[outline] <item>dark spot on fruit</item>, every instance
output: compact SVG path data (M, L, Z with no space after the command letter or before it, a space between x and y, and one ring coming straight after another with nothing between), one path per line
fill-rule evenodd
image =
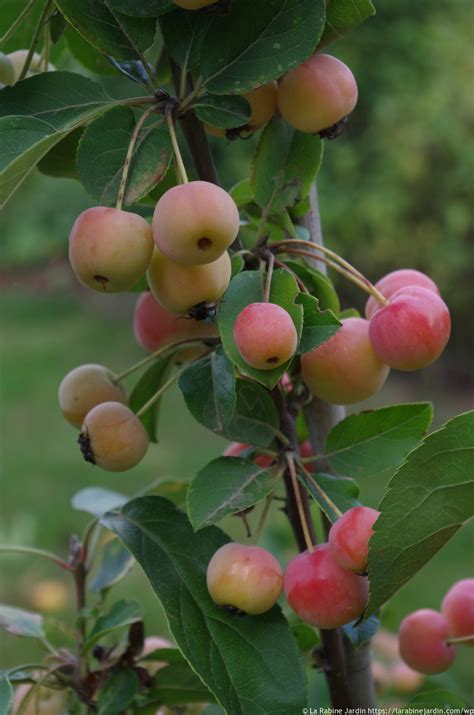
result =
M268 358L266 362L269 364L275 364L279 362L279 357L277 356L273 356L269 358Z
M91 447L90 439L87 431L81 431L81 432L78 438L78 444L79 442L81 452L84 460L94 465L96 464L95 457Z
M198 246L201 250L205 251L209 250L212 246L212 240L206 237L203 237L198 240Z
M231 615L234 616L243 616L247 615L245 612L238 608L234 606L230 605L222 605L221 608Z
M107 277L99 275L94 275L94 280L100 284L103 290L106 290L107 282L108 284L109 280Z

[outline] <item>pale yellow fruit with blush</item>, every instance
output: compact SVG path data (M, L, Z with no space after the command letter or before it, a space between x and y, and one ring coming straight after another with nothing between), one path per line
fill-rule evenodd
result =
M14 84L19 78L28 56L29 50L25 49L20 49L8 54L7 56L12 64L14 69L14 78L11 84ZM35 74L45 71L44 63L40 54L35 52L32 57L26 76L27 78ZM48 63L47 71L55 71L55 67L52 63Z
M73 425L80 429L88 412L95 406L104 402L113 401L128 405L128 397L120 384L115 384L116 376L104 366L96 364L86 364L73 369L65 376L60 384L58 394L60 407L64 417Z
M227 251L214 262L201 265L185 265L174 262L169 259L156 248L147 274L148 283L151 291L158 302L169 311L177 315L186 315L194 306L204 303L213 304L219 300L227 288L231 277L231 262Z
M69 590L64 582L57 579L44 579L33 584L29 590L30 600L34 609L44 613L57 613L63 609L67 604L71 595Z

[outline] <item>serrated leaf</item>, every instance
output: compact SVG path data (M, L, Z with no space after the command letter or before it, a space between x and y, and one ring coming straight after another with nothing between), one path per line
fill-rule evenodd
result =
M174 355L168 356L162 358L158 358L139 380L132 391L129 398L129 405L131 410L136 413L160 388L163 384L174 359ZM148 433L149 439L153 442L157 442L156 432L157 430L158 412L161 399L148 410L140 418Z
M207 464L198 474L189 487L187 501L189 518L195 530L215 524L228 516L252 506L267 496L275 487L276 477L275 473L263 468L251 461L237 457L220 457Z
M251 367L243 360L234 341L233 330L235 321L239 313L248 305L255 302L261 302L263 294L260 271L245 271L233 278L221 302L218 319L219 331L225 351L241 372L269 388L273 388L291 363L291 359L278 367L270 370L258 370ZM279 305L287 311L294 322L298 337L301 336L303 312L302 307L296 304L295 300L299 292L298 287L293 277L284 270L277 270L273 272L270 294L270 301Z
M160 25L165 45L173 61L181 68L189 70L196 66L199 62L202 42L211 22L212 18L210 13L192 12L177 7L173 11L160 18Z
M374 526L374 534L370 540L369 561L370 594L366 615L370 615L382 605L428 562L442 547L474 514L474 410L451 419L444 427L428 436L416 449L411 452L388 484L387 490L379 506L381 515Z
M278 211L293 205L307 196L319 170L322 161L323 143L319 137L297 131L282 119L274 118L264 129L257 147L252 166L251 183L255 200L262 208Z
M325 342L335 334L341 325L339 320L331 310L322 311L319 307L319 301L313 296L301 292L296 301L302 305L304 310L302 335L298 347L298 354L308 352Z
M358 499L360 490L356 482L350 478L344 477L338 477L328 474L318 473L311 475L320 488L329 499L330 503L311 482L307 477L301 475L301 480L320 507L332 523L338 519L339 515L330 502L336 506L339 511L344 512L355 506L361 505Z
M113 107L88 126L80 142L77 158L77 167L82 183L91 196L101 205L108 206L115 205L130 141L138 120L130 107ZM156 118L145 123L140 132L132 156L126 186L124 204L130 205L138 201L150 191L163 178L171 162L172 152L169 134L164 126L159 127Z
M326 22L322 38L319 44L320 48L343 36L349 31L375 13L375 8L370 0L332 0L327 3L326 16Z
M376 614L372 614L367 620L359 624L358 621L354 621L342 626L343 631L351 641L355 648L359 648L370 640L375 635L379 628L380 624L379 618Z
M189 366L181 375L178 381L178 385L182 393L189 411L195 419L210 430L220 433L230 421L234 413L236 402L236 383L234 367L222 349L218 349Z
M251 111L249 103L245 98L238 96L205 94L193 107L197 116L201 121L213 126L225 128L232 128L239 127L246 124L249 120L251 116Z
M108 613L99 617L96 622L92 630L89 634L83 648L84 653L88 652L97 641L114 631L125 627L142 620L142 613L139 604L135 601L126 601L122 600L117 602L113 605Z
M120 513L109 513L102 521L122 539L142 566L165 611L172 636L188 662L226 711L236 715L281 715L302 710L306 705L306 683L296 644L278 607L274 607L264 615L235 617L213 603L208 593L205 574L210 559L217 549L228 542L228 538L214 526L195 533L186 515L164 499L157 497L146 497L130 501Z
M169 11L173 6L172 0L140 0L140 3L135 0L109 0L110 7L125 14L137 17L156 17Z
M252 0L241 0L232 3L228 13L214 16L203 42L200 69L209 91L219 94L242 93L276 79L304 61L315 50L323 30L325 13L324 0L268 0L257 4Z
M83 511L97 517L101 516L107 511L121 507L128 501L129 497L117 492L103 488L97 487L88 487L81 490L74 495L71 500L72 507L79 511Z
M48 176L63 178L79 179L76 168L76 157L78 145L84 131L81 126L59 141L38 163L37 167L40 172Z
M98 715L119 715L125 712L140 690L140 684L137 673L130 669L126 669L111 674L106 681L104 686L100 689L97 701L97 711Z
M30 637L38 639L44 639L45 635L42 616L39 614L1 604L0 605L0 626L13 635L23 637Z
M338 295L330 279L319 270L307 264L303 264L290 260L285 260L285 263L303 282L312 295L318 299L321 310L331 309L336 316L343 317L340 314L340 304ZM305 240L309 238L301 237ZM298 229L304 228L297 226Z
M70 24L92 45L105 54L110 55L117 59L139 59L140 53L147 49L153 42L156 29L156 21L151 18L135 18L121 13L112 7L113 3L109 3L104 0L57 0L56 5Z
M222 436L231 441L241 442L263 448L268 447L275 438L275 434L279 427L279 419L276 407L268 392L258 384L242 380L236 380L236 406L232 419L222 432Z
M6 675L0 676L0 715L8 715L13 698L13 689L9 680Z
M123 579L128 574L134 563L133 557L118 539L110 539L100 551L99 560L89 584L89 589L93 592L99 592L110 587Z
M369 476L398 466L405 457L418 443L430 426L433 414L432 405L428 403L409 403L361 412L347 417L336 425L327 436L326 451L328 459L336 472L353 476L357 478Z
M153 679L153 687L149 693L149 697L164 705L184 705L188 703L199 702L211 702L215 699L212 694L205 686L197 675L191 669L187 662L180 662L168 665L157 672Z

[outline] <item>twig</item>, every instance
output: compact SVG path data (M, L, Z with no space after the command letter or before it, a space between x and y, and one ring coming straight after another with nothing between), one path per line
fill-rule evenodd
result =
M147 109L138 120L132 133L123 167L122 173L116 204L116 209L122 209L130 166L133 153L140 131L147 118L157 109L153 106Z

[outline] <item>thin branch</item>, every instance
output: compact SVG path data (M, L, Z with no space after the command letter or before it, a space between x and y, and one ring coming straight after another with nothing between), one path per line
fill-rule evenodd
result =
M7 42L30 12L34 5L37 0L29 0L29 1L23 10L16 19L0 39L0 49Z
M119 190L117 195L116 208L118 209L122 209L125 193L132 157L141 128L148 117L155 111L155 107L153 106L147 109L138 120L132 133L123 167Z

